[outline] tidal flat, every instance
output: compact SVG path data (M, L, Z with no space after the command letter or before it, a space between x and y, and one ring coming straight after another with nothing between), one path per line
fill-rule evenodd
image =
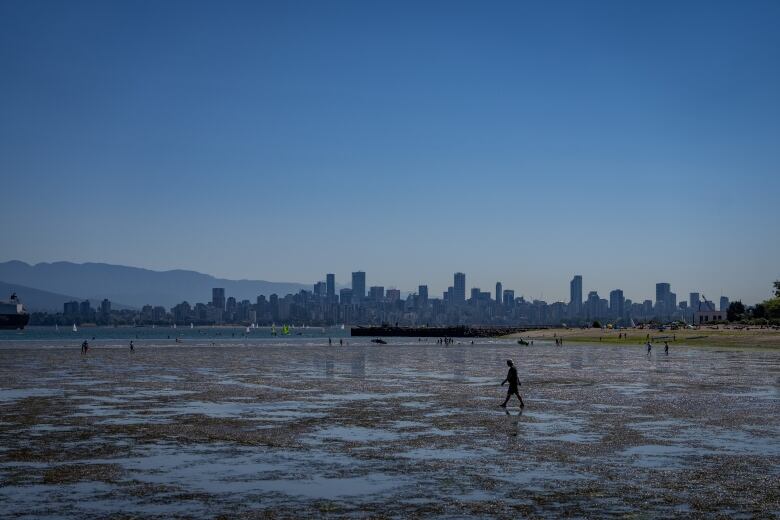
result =
M780 515L780 351L673 347L669 355L624 346L567 344L520 347L512 340L483 340L448 346L389 337L387 346L349 340L350 346L328 346L311 341L180 344L141 340L132 354L126 347L96 340L86 357L75 347L11 340L0 343L0 510L4 518L207 517L441 517L678 516L771 517ZM506 414L500 407L508 357L518 365L526 407L521 411L515 399Z

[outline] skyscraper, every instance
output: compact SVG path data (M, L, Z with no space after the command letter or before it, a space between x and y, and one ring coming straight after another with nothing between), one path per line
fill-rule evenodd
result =
M624 314L624 309L625 301L623 291L619 289L617 289L610 292L610 311L612 316L616 318L622 318Z
M689 295L689 306L692 312L696 312L699 311L700 303L701 303L700 296L699 292L691 292Z
M502 289L502 285L501 281L496 283L495 298L496 302L500 304L502 303L503 290Z
M723 312L727 311L730 304L729 299L729 298L725 296L721 296L720 299L719 306L719 310Z
M669 299L670 291L670 283L656 283L656 305L660 302L666 304Z
M330 273L326 275L326 294L328 298L333 299L335 296L335 274Z
M465 274L461 272L457 272L454 274L453 297L454 303L460 303L465 302L466 294L466 281Z
M509 307L514 305L514 301L515 297L514 290L510 290L508 289L503 291L503 303L504 305Z
M426 285L419 285L418 289L418 293L419 301L423 305L427 303L428 299L428 286Z
M366 279L365 272L361 271L352 272L352 303L357 303L365 299L366 293Z
M212 306L223 311L225 310L226 303L225 294L225 288L212 288Z
M580 314L582 310L582 275L575 275L570 283L570 315L576 316Z

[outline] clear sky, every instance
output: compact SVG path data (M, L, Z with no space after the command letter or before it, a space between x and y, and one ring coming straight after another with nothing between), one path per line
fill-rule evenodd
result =
M635 300L654 297L654 282L667 281L680 296L699 289L712 299L722 293L751 303L769 297L772 280L780 276L780 1L453 2L339 2L52 1L0 1L0 172L4 223L0 241L0 259L98 261L160 269L187 268L225 277L311 282L333 271L344 284L353 270L366 270L368 283L409 290L428 282L433 296L451 284L453 271L467 272L467 285L493 291L496 280L526 296L568 300L568 281L574 273L584 275L584 291L597 289L603 298L616 287Z

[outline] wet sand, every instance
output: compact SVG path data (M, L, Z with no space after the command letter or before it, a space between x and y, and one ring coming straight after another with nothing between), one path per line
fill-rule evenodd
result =
M519 347L510 339L447 347L390 338L390 344L341 347L294 345L155 346L142 340L133 354L124 348L95 347L84 359L77 349L7 342L0 346L0 509L3 517L47 518L273 516L383 516L387 517L522 516L771 516L780 514L780 352L695 348L673 349L668 357L657 350L648 358L640 347L579 345ZM520 415L517 400L510 401L509 416L498 407L507 389L500 386L509 356L518 363L526 409Z

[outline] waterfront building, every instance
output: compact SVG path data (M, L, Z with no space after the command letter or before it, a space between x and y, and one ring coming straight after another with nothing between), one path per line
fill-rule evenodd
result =
M352 305L352 296L353 292L352 289L346 288L341 289L339 295L341 305Z
M496 303L501 304L502 302L502 294L503 296L502 283L497 281L496 286L495 295L495 299Z
M700 299L700 294L697 292L691 292L689 295L689 306L692 311L698 311L700 307L701 300Z
M352 289L351 298L353 303L357 303L363 300L366 296L366 277L365 272L362 271L352 272Z
M727 311L730 303L729 298L725 296L721 296L720 299L719 306L719 310L725 312Z
M369 290L369 300L376 302L380 302L384 300L385 294L385 290L383 286L372 286Z
M428 285L418 285L418 302L420 306L426 305L428 301Z
M619 289L616 289L610 292L610 301L609 305L610 313L612 317L620 319L624 316L624 308L625 300L624 296L623 291Z
M466 292L466 281L465 274L461 272L456 272L454 275L454 279L453 292L452 296L455 304L459 304L465 302Z
M100 311L101 315L105 317L109 315L111 312L111 302L107 299L103 299L100 306Z
M335 274L331 273L326 274L326 294L329 299L334 299L335 295Z
M226 305L225 292L225 288L212 288L212 298L211 302L212 306L218 309L225 310Z
M510 307L514 306L515 295L514 290L507 289L503 291L503 304L508 307Z
M582 294L582 275L575 275L570 282L570 299L569 308L571 316L577 316L581 314L583 301Z

